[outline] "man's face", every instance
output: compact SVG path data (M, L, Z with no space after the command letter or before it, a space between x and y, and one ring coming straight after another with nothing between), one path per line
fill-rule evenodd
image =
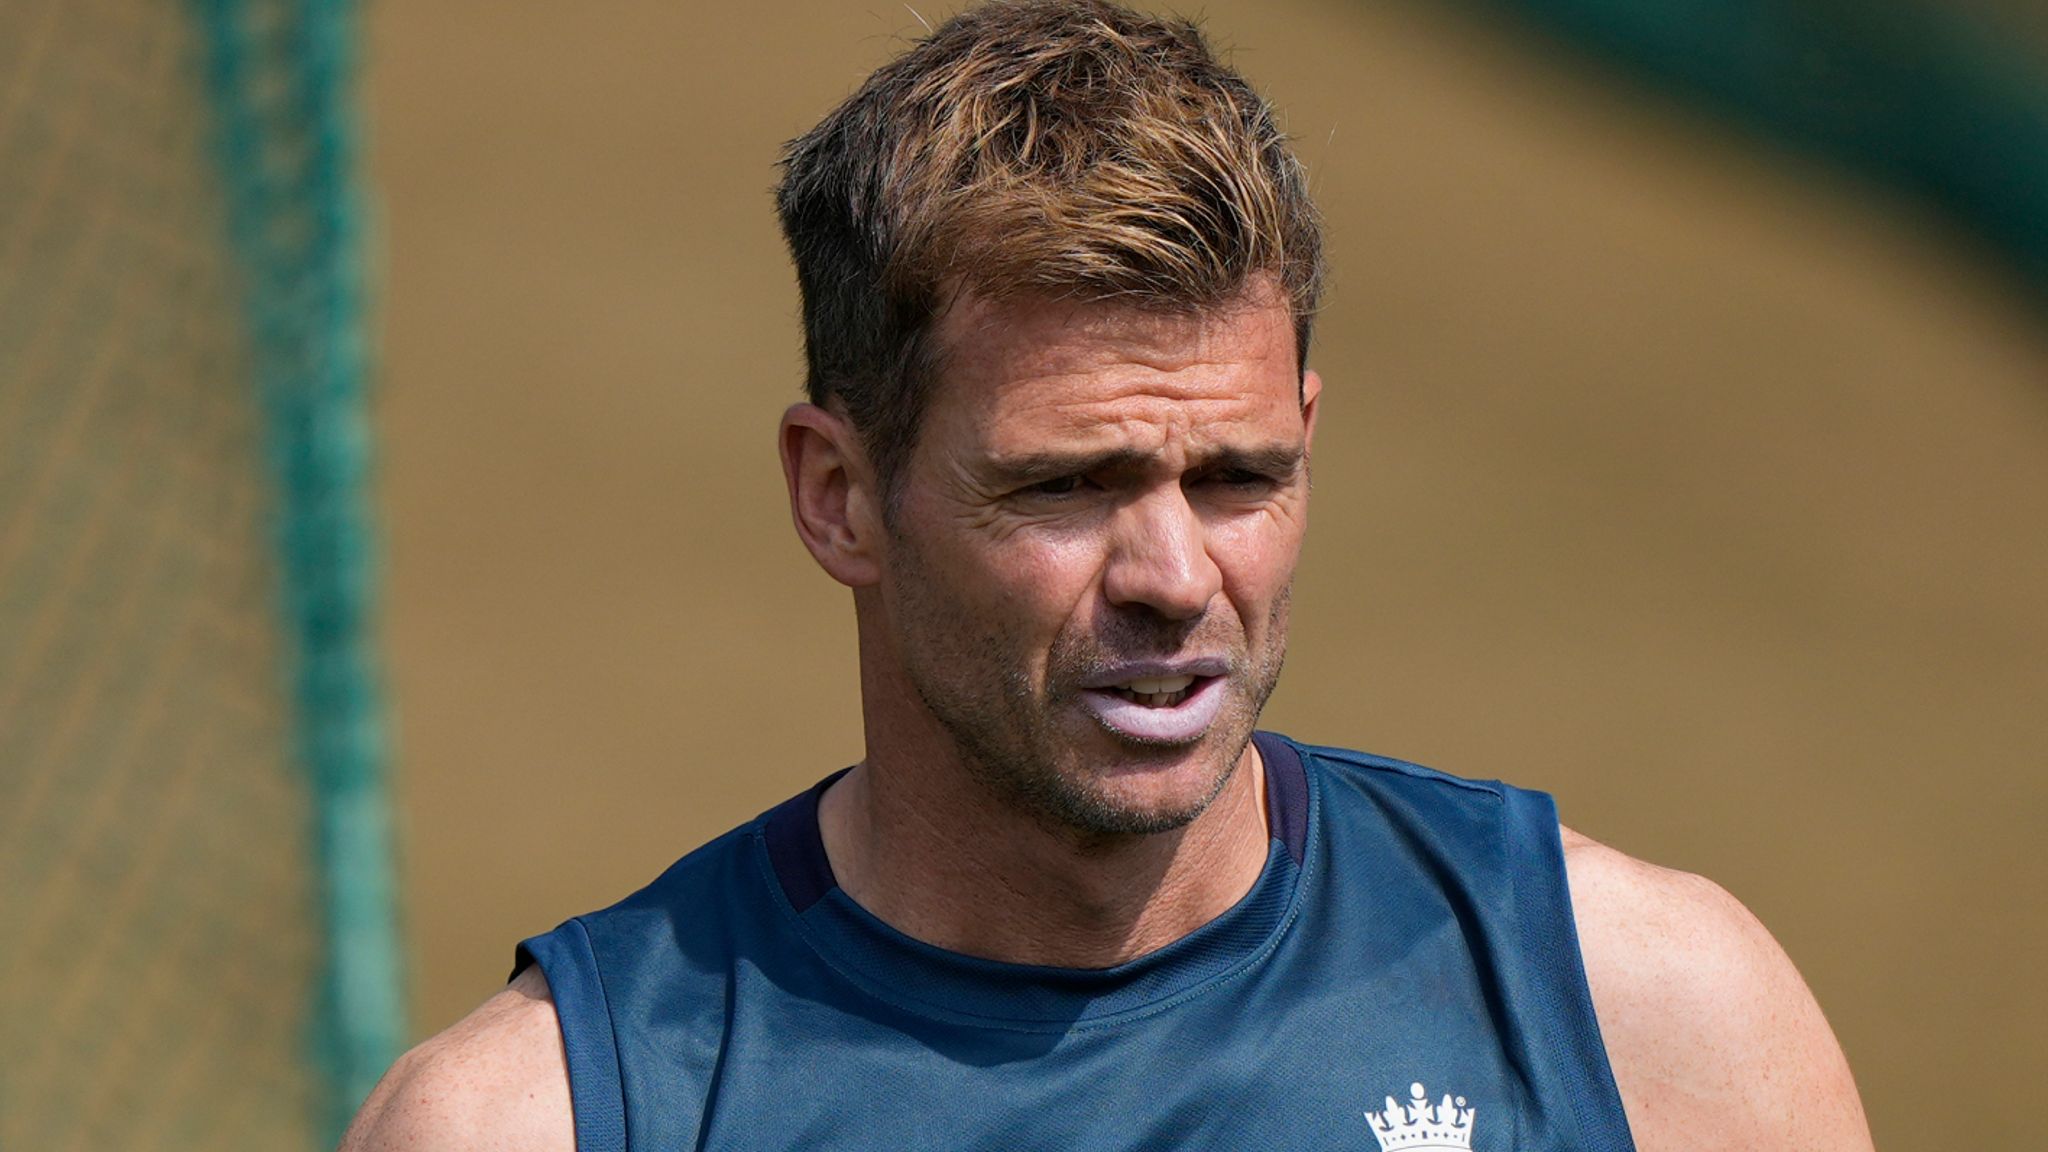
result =
M891 515L881 589L896 650L911 686L956 743L967 766L1001 794L1052 825L1096 835L1164 831L1197 817L1227 781L1282 668L1290 582L1302 542L1308 499L1307 453L1318 381L1298 377L1292 318L1277 294L1260 291L1236 305L1192 316L1166 316L1113 305L1047 301L989 303L966 298L948 314L938 333L944 364Z

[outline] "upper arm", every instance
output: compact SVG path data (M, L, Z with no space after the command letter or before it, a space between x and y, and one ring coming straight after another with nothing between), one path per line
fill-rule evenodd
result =
M1830 1152L1868 1152L1872 1143L1847 1063L1817 1004L1784 951L1746 908L1710 880L1645 864L1566 830L1565 849L1574 915L1598 1021L1637 1147L1645 1152L1797 1146Z
M568 1152L575 1142L566 1063L556 1011L539 967L531 967L462 1021L401 1057L377 1085L343 1138L340 1152Z

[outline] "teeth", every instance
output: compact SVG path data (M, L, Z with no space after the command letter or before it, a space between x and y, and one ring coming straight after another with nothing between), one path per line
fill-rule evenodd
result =
M1139 696L1151 696L1170 695L1181 691L1192 684L1194 677L1186 675L1170 677L1135 679L1120 686L1124 689Z

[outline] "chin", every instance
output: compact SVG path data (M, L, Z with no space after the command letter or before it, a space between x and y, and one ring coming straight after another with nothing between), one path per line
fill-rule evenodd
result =
M1155 833L1181 828L1201 815L1221 792L1242 752L1243 741L1223 742L1210 737L1189 745L1163 746L1133 742L1104 733L1113 743L1106 756L1092 757L1063 776L1053 794L1036 797L1054 820L1081 830L1100 833Z

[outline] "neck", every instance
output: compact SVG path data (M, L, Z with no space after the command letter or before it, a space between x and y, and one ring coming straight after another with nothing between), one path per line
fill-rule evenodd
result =
M1202 814L1180 829L1154 834L1102 837L1055 830L991 795L950 758L916 761L871 756L827 790L818 807L821 836L838 885L869 912L911 937L951 951L1014 963L1081 968L1111 967L1163 947L1219 916L1251 890L1268 857L1264 770L1256 748L1248 744L1223 790Z

